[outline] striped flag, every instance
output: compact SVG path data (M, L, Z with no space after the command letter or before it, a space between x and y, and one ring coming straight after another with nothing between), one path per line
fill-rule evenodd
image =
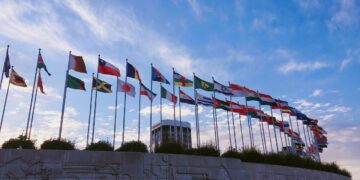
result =
M177 97L173 94L165 89L165 88L161 86L161 98L162 98L166 99L175 104L176 104L177 100Z
M192 98L181 90L179 92L180 96L179 94L180 98L179 96L180 100L180 102L190 104L195 105L195 102L193 98Z
M206 97L198 93L196 93L196 104L198 104L206 106L213 106L213 102L211 98Z
M156 94L149 89L143 84L141 82L140 90L140 94L143 95L147 96L149 99L150 100L152 101L156 96Z

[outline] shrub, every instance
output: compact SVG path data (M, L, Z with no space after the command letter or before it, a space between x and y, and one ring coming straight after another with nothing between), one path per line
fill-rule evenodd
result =
M132 141L124 143L121 147L116 150L116 151L120 151L135 152L148 152L147 146L143 143L140 141Z
M185 152L185 150L183 146L179 143L169 142L165 142L167 143L162 143L160 146L156 147L155 148L155 153L162 153L179 154L184 154Z
M113 147L112 146L109 142L103 141L99 141L95 143L93 143L91 144L86 147L85 150L94 151L113 151Z
M26 136L20 135L19 134L18 138L12 138L7 141L6 141L2 144L2 148L5 149L35 149L34 142L34 141L27 139L26 140Z
M216 157L220 156L220 151L216 149L217 148L213 145L211 144L208 144L201 146L198 148L194 149L194 155L207 156L216 156Z
M221 155L221 157L230 158L235 158L240 159L241 153L236 150L233 149L229 149Z
M44 141L41 146L41 149L49 149L66 150L75 150L75 145L71 141L64 139L51 139Z

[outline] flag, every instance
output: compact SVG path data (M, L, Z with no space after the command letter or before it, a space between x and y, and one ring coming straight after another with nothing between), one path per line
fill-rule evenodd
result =
M281 113L285 113L291 115L292 113L292 112L288 106L287 108L281 109Z
M95 90L105 93L112 93L111 87L112 85L106 82L95 77L93 77L92 88Z
M248 95L246 97L246 101L257 101L261 102L261 100L258 93L252 90L248 89Z
M288 108L288 102L282 100L276 99L274 99L276 104L277 105L274 105L273 104L272 109L283 109Z
M134 86L119 79L118 79L117 83L118 87L118 92L124 92L128 95L134 97L135 97L135 88Z
M194 75L194 83L195 89L202 89L206 91L213 91L214 87L213 83L208 82L201 79Z
M43 87L42 78L41 77L41 73L38 74L38 79L37 86L42 94L45 94Z
M98 64L98 72L104 74L111 75L115 76L120 77L120 70L116 67L110 63L109 63L104 60L100 58L99 57Z
M253 107L248 106L247 108L246 106L246 111L248 116L251 116L253 118L257 118L257 113L255 108Z
M149 89L143 84L141 82L140 90L140 94L143 95L147 96L149 99L150 100L152 101L156 96L156 94Z
M214 81L214 91L217 92L221 93L228 96L232 96L232 94L233 96L232 91L229 87L222 84L216 81Z
M159 70L158 70L154 67L152 65L152 71L151 73L152 77L152 81L156 81L161 82L166 84L170 84L168 80L161 74Z
M165 88L161 86L161 98L162 98L166 99L175 104L176 104L177 100L177 97L173 94L165 89Z
M213 106L214 108L218 108L228 111L230 109L229 104L225 101L220 100L214 97L212 98L213 102Z
M258 94L260 99L260 103L263 105L271 105L269 106L277 105L276 102L270 95L260 93Z
M69 65L68 69L71 69L78 72L83 73L87 73L86 67L82 56L77 56L70 54L69 63Z
M37 64L37 68L41 69L42 67L48 75L51 76L51 75L48 71L43 59L41 54L39 52Z
M240 114L242 115L246 115L246 108L245 106L232 101L228 101L226 102L230 105L229 106L231 112L235 112Z
M192 98L181 90L179 90L179 98L180 102L184 103L191 104L195 105L195 102L193 98Z
M9 77L10 69L11 68L9 55L8 53L8 49L10 48L7 48L6 55L3 68L3 72L1 73L4 73L7 78Z
M234 84L230 84L229 86L232 92L233 96L238 97L246 97L248 94L248 88L244 87L245 86L241 86Z
M211 98L206 97L198 93L196 93L196 104L200 104L206 106L213 106L213 102Z
M20 76L13 70L12 69L10 76L10 83L14 85L23 87L27 87L25 80Z
M131 64L127 62L126 67L126 76L129 77L139 80L141 83L141 80L138 70Z
M193 86L193 82L190 80L186 78L180 74L174 71L173 74L174 79L173 80L175 85L185 87L191 87Z
M68 74L67 79L67 87L70 88L74 89L85 90L85 85L84 81L81 80L75 77L70 75L71 74Z

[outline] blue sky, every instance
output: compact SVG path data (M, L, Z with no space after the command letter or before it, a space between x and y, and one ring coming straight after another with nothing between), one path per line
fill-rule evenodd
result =
M38 145L45 139L57 137L65 73L69 50L84 57L89 73L85 74L71 72L71 74L86 81L87 91L83 92L69 89L67 97L64 131L65 137L76 142L80 149L85 145L88 113L89 109L91 72L95 72L97 63L97 55L119 67L124 81L126 58L138 68L146 86L150 86L150 63L153 63L170 81L172 77L171 67L190 78L193 72L205 80L211 80L212 75L218 81L225 84L230 81L288 101L311 117L319 119L320 123L328 132L329 146L322 155L323 161L335 161L352 172L355 179L360 177L360 159L357 154L360 138L360 124L358 120L360 113L359 97L360 93L360 20L360 4L354 0L338 0L246 1L242 0L221 2L217 1L180 0L164 1L1 1L0 28L0 56L5 57L6 45L10 44L10 59L17 72L27 79L28 84L32 84L37 53L37 49L41 46L44 60L53 76L49 77L43 72L46 95L39 95L35 118L33 136ZM0 141L19 135L25 130L31 88L11 87L9 99ZM112 132L115 94L98 94L96 140L112 140ZM138 99L129 97L126 124L126 140L136 139L137 130ZM213 136L211 112L210 108L201 108L201 142L210 142ZM148 144L149 116L149 101L143 97L142 104L141 139ZM229 146L225 114L219 111L221 145L223 149ZM194 124L193 106L182 105L183 119ZM119 94L118 127L120 131L122 118L123 94ZM172 118L172 111L170 104L164 104L164 118ZM154 102L154 121L158 122L159 118L158 107L159 101L158 96ZM116 78L100 74L100 78L113 84ZM159 85L154 82L154 91L159 93ZM117 145L121 139L121 131L117 132ZM5 97L4 87L0 94L0 99ZM187 87L186 92L193 96L192 89ZM245 142L248 142L248 135L244 129ZM132 79L128 81L138 87L136 81ZM240 103L245 101L241 98L237 98ZM171 91L172 86L164 86ZM238 132L238 144L241 139ZM210 93L200 92L206 96ZM3 87L7 84L5 79Z

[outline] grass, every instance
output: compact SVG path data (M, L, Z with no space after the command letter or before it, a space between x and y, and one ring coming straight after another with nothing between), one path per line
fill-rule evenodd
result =
M270 154L263 154L259 151L255 149L247 148L242 151L230 150L227 151L222 154L222 157L229 158L236 158L241 160L244 162L248 162L268 164L287 166L318 170L323 171L330 172L342 175L351 178L351 174L347 170L339 168L339 167L335 162L329 163L323 163L315 161L309 158L303 158L293 154L288 153Z
M34 143L34 141L28 139L27 140L25 136L21 135L19 135L18 138L12 138L6 141L2 144L2 148L5 149L36 149Z

